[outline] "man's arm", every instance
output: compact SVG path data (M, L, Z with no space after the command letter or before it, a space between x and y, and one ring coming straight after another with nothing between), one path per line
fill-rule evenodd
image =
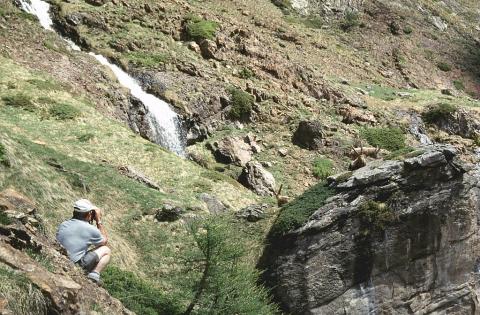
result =
M104 226L102 222L102 213L100 209L96 209L95 212L95 216L94 220L96 221L96 225L103 237L103 242L99 245L101 246L106 245L108 241L108 235Z

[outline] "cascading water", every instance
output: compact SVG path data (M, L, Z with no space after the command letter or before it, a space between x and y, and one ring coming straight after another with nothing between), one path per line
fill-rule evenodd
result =
M160 145L181 156L184 156L184 145L180 128L180 122L177 114L172 110L168 104L153 95L146 93L136 81L124 71L117 66L111 63L104 56L95 54L91 52L89 54L102 64L109 67L113 72L121 84L129 89L132 95L139 99L144 105L148 112L147 116L149 122L150 128L154 135L153 141ZM53 32L53 22L49 14L50 5L46 2L41 0L20 0L21 8L25 11L36 16L39 20L42 27ZM79 47L69 39L64 38L73 50L80 51Z

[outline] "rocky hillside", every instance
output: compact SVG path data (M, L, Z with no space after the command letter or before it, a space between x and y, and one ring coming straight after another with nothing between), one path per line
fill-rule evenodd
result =
M281 240L279 248L269 246L262 256L269 270L267 284L281 289L272 291L283 309L295 313L326 313L343 308L348 313L405 311L422 312L472 310L466 288L475 256L462 251L473 238L456 238L457 220L473 223L464 229L474 233L476 208L460 202L472 202L475 173L464 163L477 163L480 126L478 111L480 55L479 50L480 6L473 0L368 1L356 0L245 0L239 1L49 0L55 32L42 29L35 17L20 10L21 0L0 0L0 189L13 189L34 202L48 243L52 240L56 226L70 214L72 200L85 196L104 208L114 254L113 266L105 275L107 290L133 311L151 314L201 313L275 314L264 287L256 285L255 266L265 243ZM146 106L119 84L113 72L98 63L88 52L100 53L137 79L144 90L168 102L181 117L187 155L184 159L155 144ZM214 243L223 255L205 258L204 237L227 241ZM309 274L310 244L317 241L329 243L313 254L316 268ZM463 256L464 262L453 271L435 256L446 260ZM459 203L459 211L447 208L445 193L454 194L448 204ZM323 271L320 255L337 271ZM60 35L75 42L84 51L75 51ZM235 291L236 303L221 298ZM453 147L421 147L435 143L448 144ZM433 225L427 232L420 229L426 223ZM213 258L215 269L205 268ZM431 278L416 277L425 271Z

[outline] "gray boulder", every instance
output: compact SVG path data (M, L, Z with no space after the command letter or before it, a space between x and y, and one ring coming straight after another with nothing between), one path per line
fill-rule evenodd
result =
M175 206L169 204L165 204L161 209L157 210L155 217L156 220L162 222L172 222L180 219L182 215L183 215L185 211L181 207Z
M246 207L235 213L236 217L243 219L249 222L256 222L265 218L266 216L265 212L268 208L268 204L264 204L256 205L255 204Z
M217 142L214 142L211 148L215 157L217 161L226 164L232 163L239 166L245 166L252 158L252 146L244 141L245 140L237 137L226 137Z
M229 209L220 201L214 196L210 195L206 193L203 193L199 195L199 199L205 202L210 213L216 215L223 213Z
M247 188L251 189L259 195L264 196L271 196L275 194L275 179L272 174L263 167L261 163L254 161L252 161L247 163L243 169L238 181Z
M480 216L480 166L473 167L458 160L455 148L437 145L423 148L424 153L404 161L392 161L371 165L344 176L337 182L332 178L332 188L338 192L313 214L301 227L282 236L271 237L269 241L271 245L265 250L260 268L265 269L265 281L273 290L274 296L286 312L296 314L471 314L479 312L476 302L480 293L479 287L478 262L480 258L480 230L478 220Z
M301 121L298 126L292 138L292 142L300 147L305 148L310 150L314 150L318 149L322 147L324 143L324 134L322 128L322 124L318 121Z

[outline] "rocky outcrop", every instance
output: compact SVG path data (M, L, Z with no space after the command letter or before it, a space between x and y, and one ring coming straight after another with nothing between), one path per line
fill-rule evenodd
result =
M447 113L435 120L433 123L435 126L451 135L458 135L465 138L475 139L480 136L480 122L478 118L471 112L464 109L458 109L452 112Z
M418 151L416 156L400 161L376 162L336 180L331 186L337 193L315 212L302 227L271 240L272 244L264 253L262 267L267 269L265 276L266 281L273 289L274 295L286 311L296 314L472 314L478 313L479 277L477 272L480 253L479 225L480 209L480 167L473 167L458 160L455 149L448 146L427 146Z
M37 214L35 205L31 200L12 190L6 190L0 194L0 266L5 266L22 275L32 286L40 291L46 302L46 314L90 314L95 305L100 306L108 314L134 314L129 311L117 300L111 297L106 291L87 279L79 269L73 265L67 257L60 252L60 248L41 232L40 218ZM10 314L12 304L17 302L6 300L0 301L0 314ZM48 261L51 268L47 268L34 257L42 257L42 261Z
M323 145L325 136L322 129L322 124L318 121L301 121L298 126L292 138L292 142L297 145L303 148L314 150L321 148Z
M254 161L252 161L247 163L242 172L238 180L242 185L255 191L258 195L265 196L273 196L275 193L275 179L272 174L263 167L261 163Z
M293 9L299 13L303 15L312 15L316 14L327 15L333 15L350 11L357 11L361 9L365 1L365 0L304 0L291 0L290 3Z
M217 161L226 164L232 163L239 166L245 166L248 162L252 160L252 154L261 152L260 146L256 143L255 136L247 135L244 139L237 137L226 137L208 146L212 151Z

